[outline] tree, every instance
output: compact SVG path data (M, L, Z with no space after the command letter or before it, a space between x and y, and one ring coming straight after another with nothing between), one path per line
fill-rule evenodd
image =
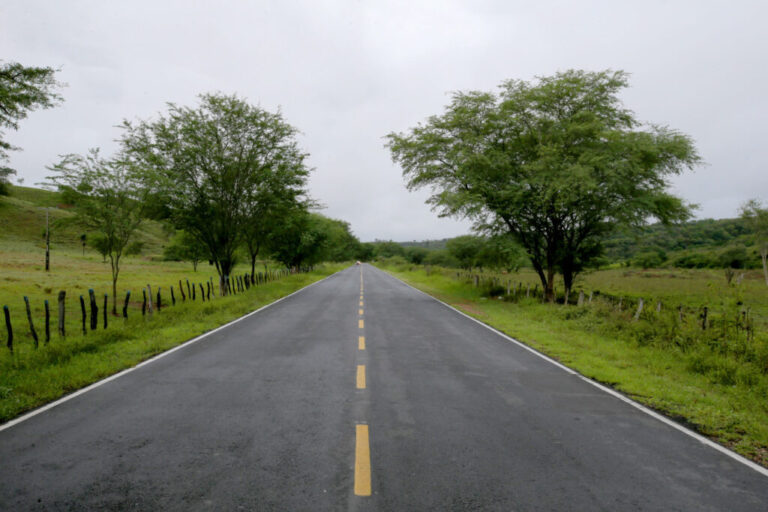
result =
M669 178L700 162L690 137L665 127L641 125L621 103L617 93L629 84L626 72L590 72L570 70L529 83L512 79L502 84L500 94L473 91L455 93L442 115L432 117L405 134L389 133L387 145L395 162L401 165L409 190L432 186L434 193L427 201L444 216L466 217L475 221L475 230L488 233L508 233L525 249L549 300L554 300L554 278L559 269L570 283L577 270L599 254L602 239L618 225L643 225L652 217L668 223L689 217L690 207L668 192Z
M20 149L12 145L5 140L5 129L18 130L19 121L26 118L29 112L39 108L51 108L62 101L62 97L56 93L55 89L64 85L55 80L54 76L55 70L49 67L25 67L18 63L13 62L7 63L0 62L0 195L7 195L9 180L17 171L3 164L9 160L8 151Z
M193 271L197 270L198 263L208 257L205 248L201 245L197 239L186 232L181 231L174 237L169 245L164 248L163 255L164 259L172 261L190 261L193 265Z
M320 261L325 250L328 234L323 228L323 222L319 215L309 213L303 210L296 210L283 218L282 222L271 231L269 236L268 245L273 258L292 269L299 269L305 265L311 265Z
M270 113L235 96L205 94L200 96L200 104L196 109L169 104L167 114L154 121L124 122L123 147L136 163L146 169L144 187L153 194L162 198L176 227L189 233L205 246L222 280L232 272L236 257L236 250L244 240L246 227L254 225L255 204L275 191L275 187L303 187L309 172L303 163L307 155L300 150L296 138L297 130L284 121L280 112Z
M463 269L469 270L478 265L478 258L484 246L484 242L481 237L470 235L465 235L451 239L446 242L446 248L451 256L455 258Z
M761 257L766 285L768 285L768 208L764 208L762 202L757 199L751 199L742 205L740 211L741 217L748 222L753 234L755 242Z
M73 201L78 222L98 233L90 239L100 252L108 257L111 265L113 296L112 314L116 314L117 284L120 268L120 261L126 247L141 223L144 205L144 198L137 173L124 158L118 157L107 159L100 157L98 149L94 149L84 156L73 154L65 155L60 162L49 168L59 174L49 177L50 182L64 191ZM85 242L85 235L80 238Z

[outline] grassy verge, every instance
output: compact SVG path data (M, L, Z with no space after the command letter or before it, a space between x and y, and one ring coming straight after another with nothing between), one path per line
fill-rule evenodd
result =
M655 328L651 320L633 321L631 312L617 312L608 305L597 303L581 307L543 304L525 297L514 303L487 297L482 289L455 279L455 272L432 270L429 275L421 268L382 265L382 269L445 302L535 348L586 376L616 389L636 400L684 424L764 466L768 466L768 370L765 359L766 349L765 336L752 341L748 352L732 345L723 350L722 340L686 338L687 330L669 328L669 334L680 337L684 342L665 336L664 327Z
M110 317L110 327L106 330L90 331L87 335L73 334L61 339L53 335L50 344L35 349L29 340L16 344L13 355L4 350L0 350L0 421L6 421L28 410L44 404L142 361L304 287L341 269L344 265L324 265L309 273L292 275L258 286L237 295L217 298L208 302L177 302L177 306L167 307L149 317L134 314L127 319Z

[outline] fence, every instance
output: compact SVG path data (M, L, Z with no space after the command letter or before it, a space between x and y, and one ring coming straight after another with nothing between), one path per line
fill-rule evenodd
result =
M174 306L178 303L199 301L204 302L210 301L218 297L212 276L208 280L201 282L192 282L188 279L182 280L164 288L159 285L154 291L149 283L142 291L140 308L142 316L153 315L160 312L165 308ZM89 289L86 297L79 295L79 329L85 335L98 329L100 323L103 329L108 329L110 316L108 311L109 295L98 296L93 289ZM285 269L224 277L219 284L218 295L237 295L245 292L254 287L278 280L292 273L312 271L309 267L291 270ZM56 327L59 338L65 339L67 335L67 292L61 289L57 298L57 322ZM25 295L23 299L26 316L28 333L34 343L34 347L38 348L41 340L38 334L29 298ZM14 349L14 330L9 305L3 305L3 311L5 324L7 349L12 353ZM49 300L45 299L43 306L43 320L42 342L47 345L51 340L51 316ZM119 316L128 319L131 304L138 310L138 302L131 302L131 291L126 291ZM118 297L114 297L115 308L117 309Z

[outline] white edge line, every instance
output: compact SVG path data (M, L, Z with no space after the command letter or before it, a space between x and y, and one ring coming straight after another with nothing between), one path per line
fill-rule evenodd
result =
M167 356L219 331L231 326L276 304L296 294L324 281L346 269L342 269L322 279L309 284L289 294L231 321L150 358L135 365L89 385L65 396L31 411L5 423L0 426L0 432L10 428L31 418L90 391L166 356Z
M681 432L743 464L764 476L768 477L768 468L763 467L721 445L693 431L657 412L631 399L617 391L597 382L558 362L535 349L511 337L497 329L461 311L383 270L373 267L416 291L428 297L459 314L490 330L506 340L513 343L522 348L547 361L568 373L575 375L585 382L613 396L652 417Z

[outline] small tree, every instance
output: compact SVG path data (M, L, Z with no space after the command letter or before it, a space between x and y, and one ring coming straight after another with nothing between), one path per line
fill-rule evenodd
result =
M9 180L17 171L3 164L9 160L8 151L20 149L5 141L4 129L18 130L19 121L26 118L28 113L38 108L48 108L56 106L63 98L54 91L63 85L55 80L54 76L55 70L49 67L25 67L18 63L4 63L0 62L0 195L7 195Z
M180 231L174 238L169 245L165 248L163 253L164 259L172 261L190 261L193 265L193 270L196 271L199 262L207 258L207 253L205 249L197 239L186 232Z
M741 216L748 222L753 233L754 239L761 257L766 285L768 285L768 208L764 208L762 202L757 199L752 199L743 204L740 210Z
M144 199L136 171L122 158L105 159L100 156L98 149L92 149L87 155L83 156L73 154L65 155L60 162L49 168L58 174L49 178L50 182L66 192L73 201L78 222L99 234L91 239L98 244L99 251L108 256L111 265L113 296L112 313L117 314L117 284L120 268L120 261L125 249L141 222L144 205Z

